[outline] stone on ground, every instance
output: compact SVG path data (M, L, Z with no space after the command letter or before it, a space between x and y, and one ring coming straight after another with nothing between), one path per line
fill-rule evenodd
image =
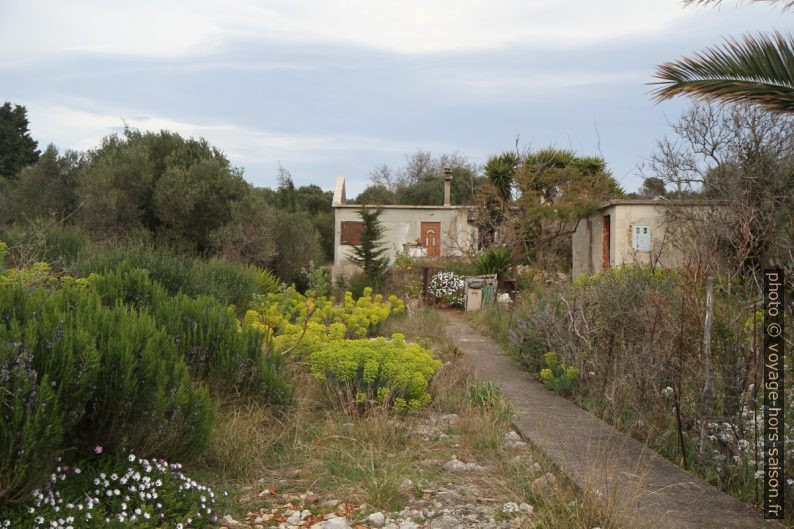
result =
M385 515L381 512L376 512L370 514L367 518L368 523L374 527L381 527L385 524L386 520Z
M447 470L458 471L480 471L485 469L481 466L474 463L466 463L459 460L454 455L453 458L445 463L444 466Z
M556 485L556 476L552 473L546 473L533 481L531 487L534 492L541 492L546 490Z

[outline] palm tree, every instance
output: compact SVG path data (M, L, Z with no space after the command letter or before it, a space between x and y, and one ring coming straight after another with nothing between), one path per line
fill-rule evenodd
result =
M508 151L498 155L494 155L489 158L485 166L485 175L487 179L494 188L503 208L506 209L512 198L512 193L515 182L514 178L520 161L519 156L515 153Z
M776 32L772 35L745 36L741 42L731 38L723 46L708 48L692 57L666 63L658 66L654 76L662 80L654 84L663 85L654 92L656 100L666 100L683 93L704 100L728 102L747 102L760 105L770 112L785 113L794 113L794 38ZM794 0L749 0L756 2L782 5L784 11L794 6ZM688 4L718 4L722 0L684 0Z

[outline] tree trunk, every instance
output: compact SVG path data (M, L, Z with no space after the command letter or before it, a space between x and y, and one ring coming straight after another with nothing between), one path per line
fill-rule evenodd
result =
M702 469L705 462L705 451L709 404L711 396L712 384L712 363L711 340L711 331L713 316L713 304L714 300L713 285L713 277L708 277L706 283L706 301L704 325L703 345L704 375L704 383L701 400L700 427L700 441L698 457L698 465Z

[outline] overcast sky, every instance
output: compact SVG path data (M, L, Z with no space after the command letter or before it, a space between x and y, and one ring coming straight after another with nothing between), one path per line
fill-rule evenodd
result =
M627 191L636 190L642 182L635 167L651 154L656 139L667 132L666 121L677 117L688 103L686 98L655 105L648 95L655 65L723 41L724 36L791 27L791 16L764 6L738 5L728 0L720 8L684 7L679 0L221 0L132 0L0 0L0 100L27 106L32 136L41 144L82 150L94 147L104 135L122 130L124 124L144 130L170 129L187 136L204 137L225 152L235 166L244 168L246 180L260 186L274 186L279 163L290 171L297 186L312 183L331 190L337 174L346 176L349 196L365 188L371 168L384 163L398 167L417 149L440 153L457 151L481 165L489 155L514 147L517 136L522 147L556 146L603 157Z

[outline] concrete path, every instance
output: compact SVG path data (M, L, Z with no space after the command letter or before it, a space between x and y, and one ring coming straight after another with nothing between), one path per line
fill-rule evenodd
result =
M608 498L614 498L627 508L627 512L636 514L637 527L679 529L724 529L783 528L778 522L764 520L760 512L754 511L680 468L571 402L554 394L517 367L496 342L472 329L460 314L444 311L448 335L462 352L464 365L482 378L497 383L514 406L514 425L520 433L547 456L580 488L600 491Z

